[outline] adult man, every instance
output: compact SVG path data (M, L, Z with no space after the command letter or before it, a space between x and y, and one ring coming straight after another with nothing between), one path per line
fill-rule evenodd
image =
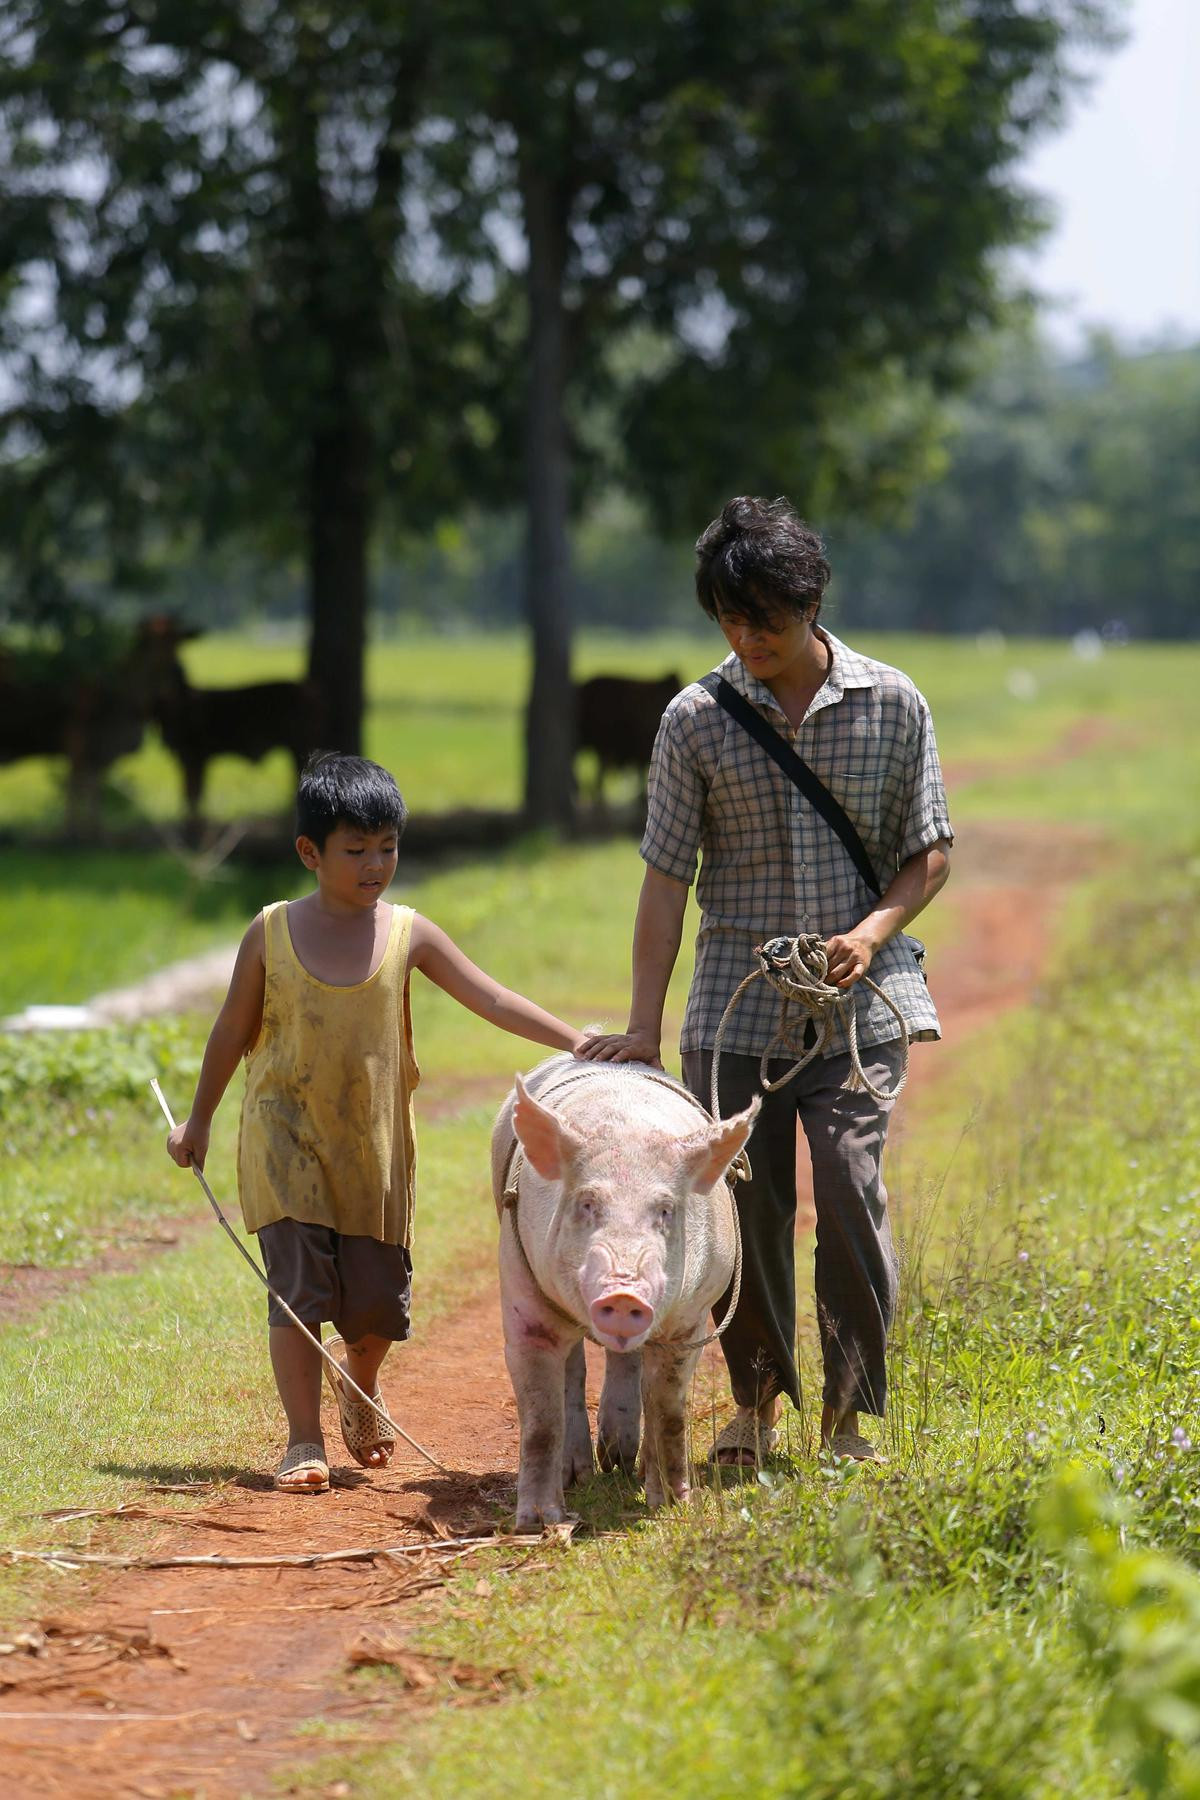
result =
M648 821L641 849L646 868L634 932L632 1003L626 1032L587 1039L576 1053L591 1059L659 1061L663 1004L680 945L688 890L703 852L697 892L702 918L681 1044L685 1082L707 1104L716 1031L732 992L755 965L754 946L778 934L817 933L825 939L829 980L851 996L865 1075L876 1090L891 1091L900 1067L899 1023L891 1009L859 983L867 972L904 1016L912 1039L937 1038L940 1028L906 927L947 879L952 838L928 707L907 676L850 650L816 623L829 569L821 541L787 502L734 498L697 541L696 595L732 647L719 672L806 761L856 826L883 893L874 895L839 837L764 750L701 683L682 690L665 711L651 764ZM877 1453L857 1429L860 1411L883 1415L886 1399L885 1351L896 1293L896 1267L880 1165L892 1103L844 1086L850 1067L845 1022L839 1019L827 1050L765 1101L749 1147L754 1175L737 1189L744 1247L741 1299L722 1343L738 1411L713 1446L718 1462L754 1463L771 1447L781 1394L800 1404L794 1349L795 1116L799 1114L812 1156L817 1229L814 1280L825 1368L820 1441L835 1454L867 1459ZM779 1029L779 997L761 980L748 990L726 1027L720 1066L720 1112L739 1110L760 1087L760 1059ZM796 1060L785 1056L767 1065L772 1082Z

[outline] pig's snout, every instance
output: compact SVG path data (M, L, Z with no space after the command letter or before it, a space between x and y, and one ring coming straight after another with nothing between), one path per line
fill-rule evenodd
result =
M629 1291L618 1290L603 1295L591 1302L589 1312L593 1327L598 1335L613 1342L617 1347L626 1348L636 1340L641 1340L651 1329L655 1315L653 1306L642 1296Z

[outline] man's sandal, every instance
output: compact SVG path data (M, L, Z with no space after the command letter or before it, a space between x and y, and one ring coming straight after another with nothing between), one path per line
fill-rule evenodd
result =
M343 1441L350 1454L360 1466L373 1469L383 1468L389 1459L379 1462L370 1461L369 1452L374 1449L394 1451L395 1441L376 1413L335 1375L328 1362L322 1360L322 1368L337 1403ZM324 1343L327 1350L343 1368L345 1346L343 1338L336 1334ZM373 1398L382 1405L380 1389L377 1382Z
M882 1462L887 1460L873 1444L858 1432L846 1430L837 1432L822 1449L822 1456L832 1461L849 1460L859 1462Z
M274 1485L277 1490L299 1494L317 1494L327 1492L330 1485L329 1474L323 1444L299 1443L288 1447L274 1477Z
M778 1441L778 1431L752 1415L738 1413L720 1432L708 1453L707 1461L713 1467L758 1468Z

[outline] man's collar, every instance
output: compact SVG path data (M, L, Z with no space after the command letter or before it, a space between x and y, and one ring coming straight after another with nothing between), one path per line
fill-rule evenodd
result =
M811 703L808 716L841 700L848 689L873 687L876 683L875 671L870 661L856 653L823 627L817 627L818 633L831 650L831 663L824 682ZM732 651L719 666L719 672L744 697L760 708L771 709L784 716L778 701L767 685L749 672L736 654Z

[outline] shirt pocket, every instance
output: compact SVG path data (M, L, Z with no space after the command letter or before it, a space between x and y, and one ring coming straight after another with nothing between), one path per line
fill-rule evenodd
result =
M836 706L828 708L814 720L807 747L802 741L797 747L813 771L848 814L863 838L876 836L881 816L881 789L885 774L881 752L881 723L874 693L853 691Z
M876 755L870 759L871 766L860 768L844 757L828 758L829 766L823 767L812 761L809 766L847 815L870 852L878 840L883 799L878 768L878 759Z

